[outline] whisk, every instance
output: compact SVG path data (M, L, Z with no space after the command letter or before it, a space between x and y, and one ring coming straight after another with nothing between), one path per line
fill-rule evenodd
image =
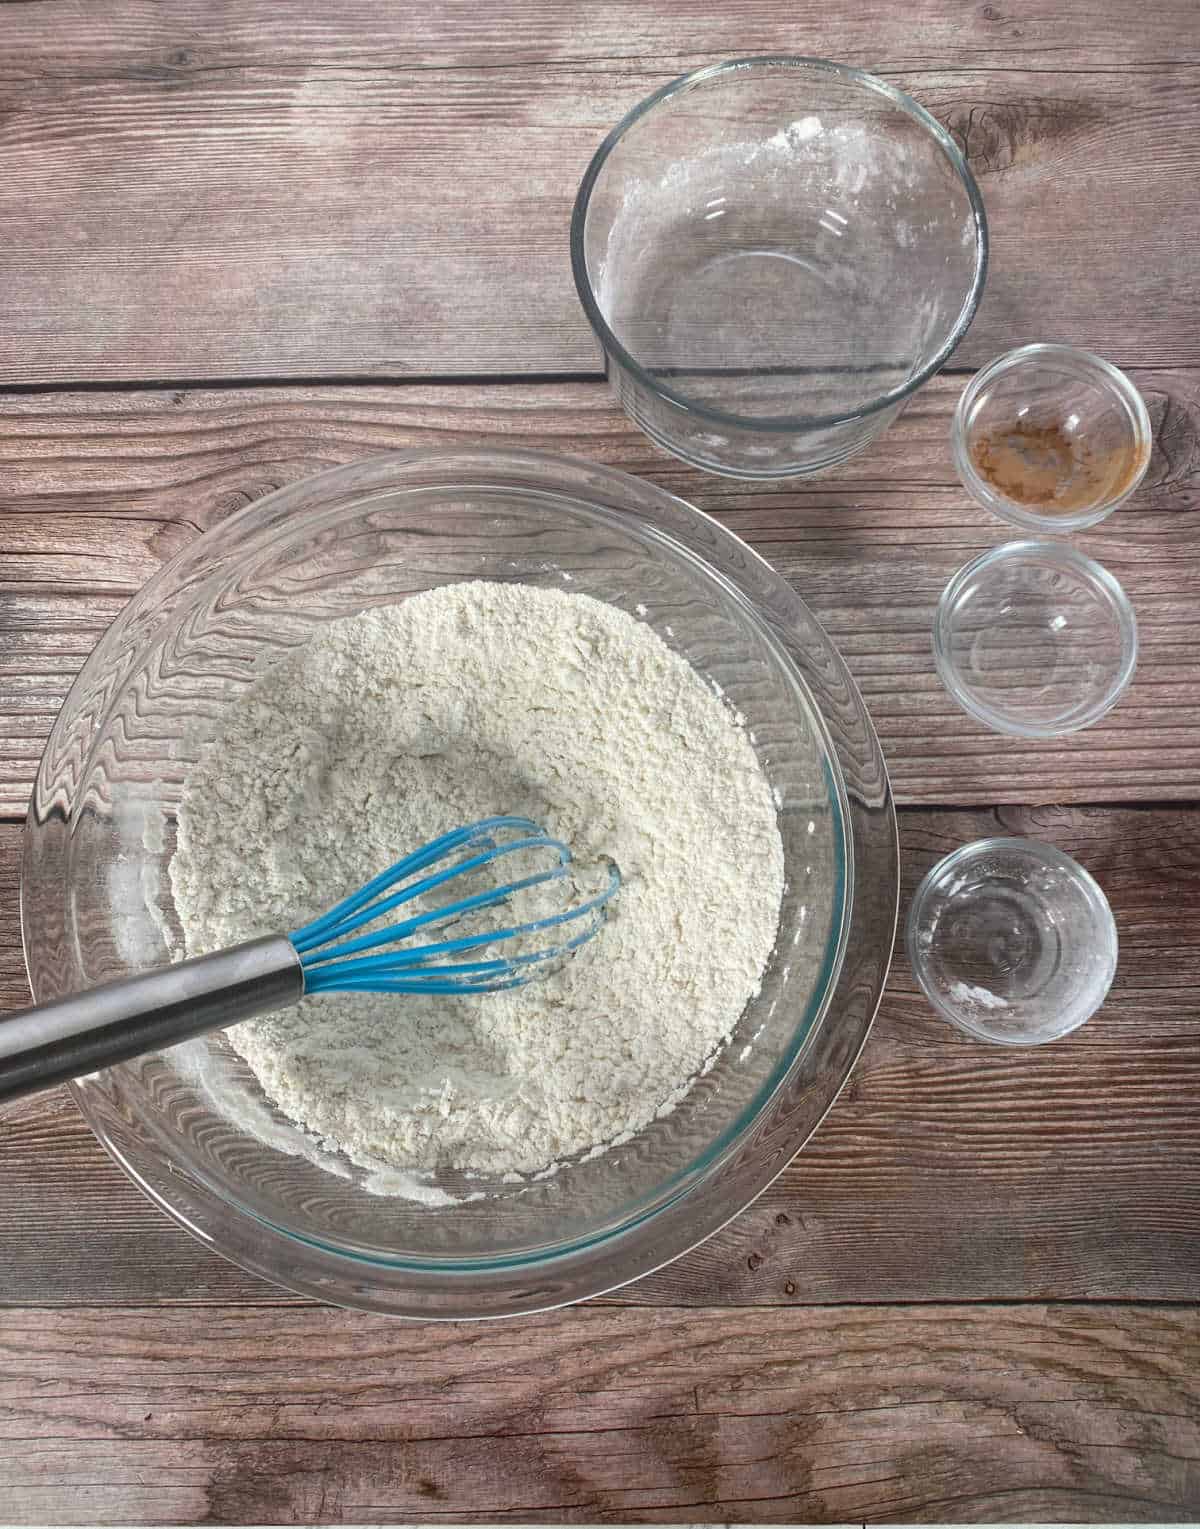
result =
M396 863L320 917L291 934L271 935L0 1017L0 1103L294 1003L307 994L342 992L447 995L493 993L523 986L567 958L596 934L621 883L618 869L608 864L599 889L580 895L571 849L527 817L494 816L444 834ZM482 927L444 937L454 927L535 888L558 885L562 906L503 928ZM533 857L534 869L449 902L427 905L439 890L514 856ZM421 907L379 928L369 928L419 899Z

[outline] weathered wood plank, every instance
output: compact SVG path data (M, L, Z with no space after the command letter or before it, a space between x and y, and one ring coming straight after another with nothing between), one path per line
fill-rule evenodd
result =
M0 211L7 233L2 381L14 382L328 376L438 376L596 369L599 353L573 294L566 248L571 203L585 165L609 127L643 96L685 69L729 55L805 51L872 68L912 91L960 138L981 181L995 236L989 293L958 360L968 364L1031 336L1087 343L1123 363L1190 364L1200 357L1195 328L1184 320L1200 299L1195 198L1178 194L1196 175L1196 136L1179 128L1197 112L1200 19L1190 0L1143 7L1134 26L1121 5L1007 3L964 7L951 0L831 7L818 2L691 5L684 27L674 5L540 3L387 8L356 0L318 18L302 0L253 0L233 18L214 0L183 0L158 10L127 0L96 16L62 0L5 8L0 59Z
M786 1312L573 1311L514 1323L416 1327L329 1310L264 1308L189 1313L186 1322L157 1311L9 1311L0 1338L0 1478L11 1523L76 1520L86 1498L89 1522L309 1523L427 1521L663 1522L1189 1520L1200 1505L1200 1319L1195 1312L1141 1307L868 1307Z
M961 713L942 688L933 667L929 633L937 596L952 572L972 555L1005 539L1007 527L969 503L950 465L947 432L960 381L941 377L871 452L812 484L748 485L697 472L658 452L625 423L603 384L243 389L52 395L6 399L0 413L0 812L22 813L45 736L70 680L120 603L192 536L271 489L326 466L384 450L491 442L583 455L643 475L716 514L788 576L820 616L856 674L877 723L899 800L911 803L1195 799L1200 792L1200 519L1200 372L1136 371L1151 406L1160 440L1148 481L1128 505L1077 544L1095 552L1125 583L1139 616L1142 659L1134 684L1113 713L1094 728L1067 739L1029 742L996 736Z
M201 25L215 14L206 0L177 0L169 7L139 7L131 0L119 0L104 23L89 13L75 15L75 34L64 39L53 24L65 13L61 0L40 0L46 17L15 18L6 31L15 53L9 68L50 71L65 62L74 65L72 77L112 72L167 80L197 60L161 57L167 48L186 49L202 40L213 66L230 67L253 58L278 67L310 56L355 65L408 65L434 71L490 64L498 69L544 58L563 66L592 63L598 71L656 62L682 70L698 38L722 56L806 50L825 57L835 39L850 49L845 61L865 67L865 60L885 52L899 67L916 68L933 56L952 68L1008 68L1051 55L1065 67L1157 69L1166 61L1200 62L1200 44L1182 23L1192 19L1191 9L1175 0L1134 26L1120 5L1089 6L1086 0L1065 0L1048 12L1020 4L971 13L937 0L913 0L903 17L881 0L831 11L801 0L782 16L776 0L743 0L734 14L714 0L693 0L687 35L653 4L596 5L572 18L557 0L526 0L501 7L481 8L470 0L443 0L436 19L404 12L389 14L365 0L343 0L336 14L314 10L305 0L245 0L205 34Z
M978 836L1007 830L1040 836L1076 855L1095 874L1112 901L1121 943L1121 965L1109 1001L1087 1026L1063 1042L1021 1054L971 1043L946 1027L919 996L900 950L875 1030L847 1089L811 1144L760 1201L702 1249L622 1293L621 1302L680 1305L1046 1298L1200 1300L1200 1114L1200 1004L1195 976L1200 962L1200 810L907 811L901 816L906 908L911 889L936 857ZM104 1157L64 1096L27 1103L0 1125L0 1266L5 1271L0 1300L14 1304L196 1302L265 1299L269 1288L225 1264L173 1228ZM17 828L0 824L0 1009L28 1003L15 920Z

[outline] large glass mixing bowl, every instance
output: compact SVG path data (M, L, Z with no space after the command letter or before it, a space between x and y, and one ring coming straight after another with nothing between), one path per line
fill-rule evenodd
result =
M537 1182L466 1181L446 1173L417 1200L403 1181L385 1182L319 1145L277 1112L220 1034L93 1075L73 1085L78 1104L102 1143L141 1188L184 1227L240 1265L303 1294L352 1306L419 1317L491 1316L545 1308L615 1288L676 1257L721 1227L760 1193L815 1130L856 1060L875 1012L891 955L897 900L896 826L883 759L860 697L841 659L799 598L762 560L707 516L649 484L584 462L491 450L389 456L335 469L266 497L204 535L143 588L96 647L58 717L36 778L23 849L22 925L31 984L37 1002L165 961L177 928L168 874L180 788L211 721L260 673L328 621L449 583L481 577L584 591L640 616L716 685L743 715L778 802L788 876L778 940L762 985L727 1047L678 1108L624 1145Z

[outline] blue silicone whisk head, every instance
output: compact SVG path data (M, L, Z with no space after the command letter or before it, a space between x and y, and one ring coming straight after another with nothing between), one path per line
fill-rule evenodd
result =
M608 903L620 887L620 872L610 864L599 891L580 895L571 850L527 817L495 816L447 833L400 861L319 918L289 936L302 964L306 994L332 991L456 995L502 991L523 986L587 942L604 923ZM499 929L467 924L469 932L441 939L428 939L503 904L524 891L543 886L562 890L561 907ZM514 856L513 866L532 867L508 882L488 875L488 867ZM420 910L366 933L357 932L421 898ZM474 881L483 888L444 903L438 899L439 890L459 880L463 891ZM490 948L502 943L512 948L498 954Z

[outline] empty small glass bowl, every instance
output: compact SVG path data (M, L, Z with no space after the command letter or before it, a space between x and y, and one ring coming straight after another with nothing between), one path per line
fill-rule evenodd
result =
M950 1022L976 1038L1006 1045L1036 1045L1058 1038L1080 1027L1103 1003L1116 972L1118 943L1114 920L1103 892L1088 872L1059 850L1035 840L999 837L970 843L933 866L915 893L906 928L906 948L913 972L930 1002Z
M953 698L969 713L993 729L1028 737L1051 737L1079 730L1099 720L1115 703L1133 676L1138 648L1134 611L1116 578L1098 563L1057 541L1023 541L991 549L963 567L945 587L937 609L932 640L939 677Z
M738 477L768 478L818 472L856 453L887 426L907 398L944 364L970 324L981 295L987 263L986 223L978 187L953 140L927 112L890 84L860 71L808 57L769 57L729 61L682 76L643 101L608 135L584 175L571 222L572 265L581 302L606 354L610 380L627 415L657 444L695 466Z
M1068 532L1096 524L1133 493L1151 460L1152 436L1148 413L1139 392L1121 371L1089 352L1062 345L1031 344L1005 354L980 371L961 395L952 424L952 448L958 474L971 496L1002 519L1032 530Z

